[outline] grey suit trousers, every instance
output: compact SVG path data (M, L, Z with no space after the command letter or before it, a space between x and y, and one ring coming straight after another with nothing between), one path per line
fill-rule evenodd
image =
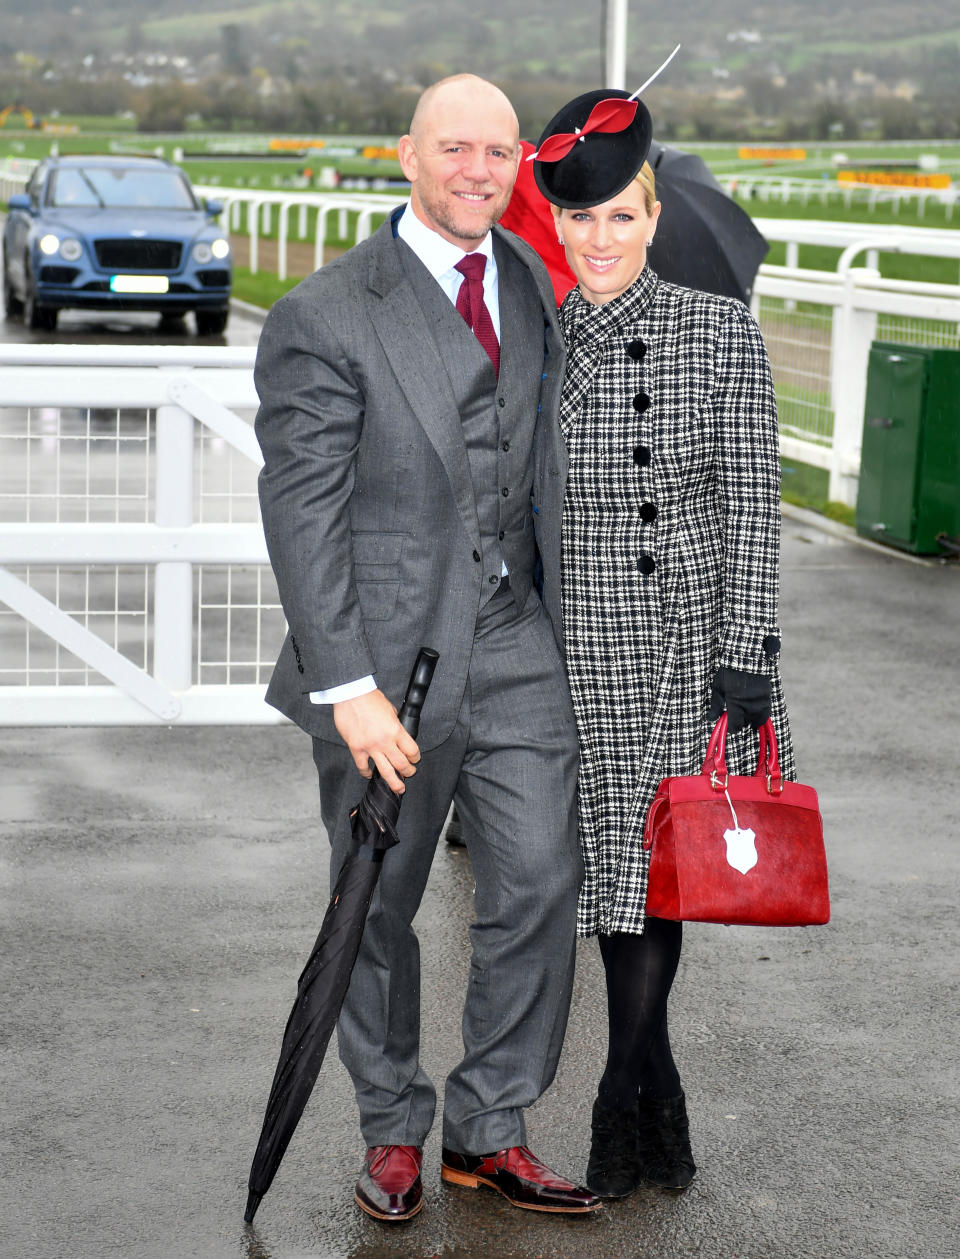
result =
M464 1153L484 1153L525 1143L524 1111L548 1088L554 1077L567 1021L574 969L576 905L582 870L575 820L577 741L566 679L550 623L534 590L520 612L506 587L481 609L464 697L454 730L443 744L424 754L406 790L399 823L400 844L387 852L339 1025L340 1056L354 1081L365 1144L423 1144L435 1116L436 1089L420 1065L419 945L412 927L451 800L460 812L476 885L470 973L462 1021L464 1056L446 1079L442 1144ZM332 843L331 871L334 878L350 846L348 814L365 785L345 746L314 738L323 819Z

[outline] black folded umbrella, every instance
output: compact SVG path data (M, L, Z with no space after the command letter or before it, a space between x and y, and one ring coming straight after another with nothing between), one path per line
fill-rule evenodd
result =
M700 157L653 142L648 158L655 175L657 197L663 207L648 255L650 265L660 278L680 285L749 302L757 271L770 247L747 213L728 196Z
M262 1198L268 1190L313 1089L342 1006L359 949L367 914L385 852L398 842L396 827L402 797L394 793L375 770L363 797L351 815L353 847L340 872L316 943L299 980L297 997L289 1015L257 1149L251 1167L245 1222L251 1223ZM439 656L434 650L421 648L398 717L410 735L416 738L422 706Z

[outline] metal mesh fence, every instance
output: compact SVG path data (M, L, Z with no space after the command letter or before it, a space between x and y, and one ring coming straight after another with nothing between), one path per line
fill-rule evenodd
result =
M832 306L792 302L770 297L760 297L758 319L770 358L777 399L780 430L783 434L826 446L831 444L834 421L830 389L832 365L831 338L834 313Z
M0 409L0 523L64 524L66 534L73 523L126 527L155 520L156 414L145 410L37 407ZM193 684L265 683L282 641L285 625L272 572L267 565L195 565L193 572L193 606L183 612L192 622ZM8 566L12 574L140 668L151 671L154 639L154 566L74 563ZM255 523L258 519L256 467L221 438L196 423L193 448L194 518L198 523ZM105 680L87 664L0 602L0 686L100 685Z

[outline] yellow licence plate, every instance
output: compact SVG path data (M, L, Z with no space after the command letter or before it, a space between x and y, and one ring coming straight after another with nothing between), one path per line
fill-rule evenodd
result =
M167 276L153 276L113 275L110 281L111 290L120 293L134 293L157 294L169 292L169 281Z

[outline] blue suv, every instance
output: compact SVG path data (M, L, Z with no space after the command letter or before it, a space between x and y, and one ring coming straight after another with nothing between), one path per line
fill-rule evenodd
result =
M3 236L3 298L6 317L21 314L32 328L53 331L60 308L159 312L173 320L193 311L199 335L222 334L228 321L232 273L229 241L213 220L223 208L216 202L199 203L183 170L161 158L75 155L44 159L34 171L24 193L10 196Z

